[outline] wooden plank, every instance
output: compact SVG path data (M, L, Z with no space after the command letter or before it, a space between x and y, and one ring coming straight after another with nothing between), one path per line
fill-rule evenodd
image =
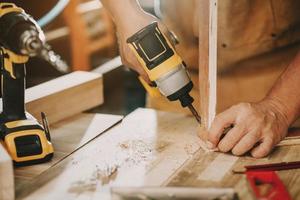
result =
M25 101L27 110L34 116L38 119L40 119L40 113L45 112L47 116L50 123L54 123L97 106L103 103L104 100L103 95L103 86L102 77L100 74L88 72L77 71L69 74L44 83L38 85L33 87L26 90Z
M109 188L115 186L159 186L163 185L174 186L217 187L232 187L237 191L241 199L253 199L245 178L243 174L234 174L232 170L249 164L284 161L296 161L300 155L300 146L277 147L269 157L261 159L255 159L249 156L237 157L238 161L221 173L221 177L214 180L204 180L198 176L213 165L215 172L223 168L222 164L214 164L214 161L229 156L218 152L205 153L201 148L197 135L197 124L193 118L180 114L161 112L148 109L138 109L124 119L122 123L116 126L77 151L70 156L24 185L17 192L18 199L40 199L44 200L53 199L99 199L103 200L110 199ZM300 169L278 172L294 199L299 199Z
M12 161L6 150L4 148L0 142L0 199L3 200L14 200L14 185L13 166Z
M238 159L238 157L230 155L224 155L220 154L208 165L204 171L202 171L198 177L199 180L214 181L221 181L224 176L231 168Z
M26 108L28 112L38 119L42 118L41 117L41 112L45 112L50 123L54 123L82 112L100 105L104 102L103 91L103 84L102 75L97 73L86 72L80 71L75 72L71 73L52 80L27 89L26 88L25 97ZM0 98L0 103L2 106L2 102Z
M101 114L80 114L78 115L58 123L51 125L51 132L52 142L55 150L53 159L49 162L36 165L15 168L14 173L15 173L16 185L17 190L24 184L29 181L33 179L44 172L48 169L56 164L72 153L80 148L89 142L93 139L101 134L122 120L122 116L115 115Z
M104 200L109 199L109 186L157 186L166 184L173 175L199 148L199 142L196 131L197 123L193 118L180 114L161 112L149 109L138 109L126 117L123 122L102 135L74 153L69 157L36 178L26 185L17 193L18 199L67 199L99 199ZM31 192L35 191L25 198L27 192Z
M199 0L199 38L199 79L200 101L200 114L202 118L202 127L206 130L208 129L215 116L216 108L216 104L217 96L216 98L217 62L217 14L218 0Z
M291 146L277 147L268 157L260 159L256 159L248 155L240 157L235 157L238 159L237 162L232 162L232 167L228 168L224 176L223 177L223 173L220 178L216 178L208 180L203 180L203 178L199 178L199 173L200 175L208 170L217 174L224 169L223 163L219 161L219 164L214 164L218 158L224 158L229 156L234 157L228 154L224 154L217 152L212 152L205 154L202 150L197 152L194 156L183 168L179 173L175 175L168 185L169 186L182 186L205 187L231 187L235 189L241 199L246 200L254 198L246 180L245 175L241 174L236 174L232 171L242 171L245 165L261 164L281 162L288 162L295 161L299 160L300 152L300 146L298 145L296 146ZM280 171L278 173L284 184L286 186L292 197L292 199L300 199L300 188L298 187L300 183L300 169L296 169L294 170Z

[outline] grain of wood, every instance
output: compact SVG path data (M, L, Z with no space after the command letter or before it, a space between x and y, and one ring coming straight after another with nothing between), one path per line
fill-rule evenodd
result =
M0 199L3 200L14 200L14 183L13 166L12 161L6 150L4 148L0 142Z
M44 172L51 167L58 163L66 157L86 144L102 133L122 120L122 116L115 115L101 114L78 114L78 115L58 123L52 125L51 130L52 142L54 146L54 156L50 162L42 163L43 164L15 168L14 172L15 174L17 191L25 184L36 177Z
M238 157L232 155L220 154L206 167L206 169L205 170L201 172L201 173L198 177L199 180L213 181L217 182L221 181L227 172L228 172L238 159Z
M38 199L42 200L63 199L99 199L104 200L109 199L109 186L157 186L164 185L173 174L200 148L196 131L197 129L197 123L193 118L180 114L160 112L148 109L138 109L126 117L121 123L77 151L70 156L42 174L23 187L17 194L19 199ZM24 191L35 191L25 198L21 198Z
M291 146L300 145L300 138L294 138L292 139L285 139L278 143L276 146Z
M84 72L78 71L58 78L33 87L26 90L26 95L25 99L27 110L38 119L40 119L40 113L45 112L50 123L56 122L58 121L82 112L86 110L94 107L103 103L103 89L102 76L96 73ZM35 173L27 171L24 167L20 182L27 181L25 177L29 177L28 180ZM54 158L50 163L54 163L61 158L66 155L65 152L56 151ZM44 165L39 165L34 167L38 173L49 167L47 163ZM75 147L70 147L68 151L73 151ZM18 173L15 179L19 179Z
M221 154L217 152L206 153L201 149L196 135L197 129L197 124L194 119L180 114L162 112L146 109L139 109L126 117L122 123L97 138L31 181L26 184L17 194L19 199L40 199L44 200L53 199L99 199L103 200L110 199L109 188L116 186L157 186L161 185L174 186L217 187L232 187L238 192L240 199L253 199L253 197L244 176L240 174L234 174L231 170L251 164L262 164L270 162L287 161L294 161L299 158L300 146L293 146L277 147L268 158L260 159L255 159L246 155L238 158L237 162L226 172L221 181L199 180L198 177ZM299 198L300 170L293 170L286 172L279 172L280 177L288 188L293 198L295 199ZM21 193L28 190L31 194L25 198ZM216 170L216 172L223 166L220 162Z
M240 171L244 170L244 166L246 165L265 164L269 163L286 162L290 162L299 160L300 153L300 145L296 146L288 146L276 147L275 149L268 157L260 159L256 159L247 155L238 158L238 159L232 167L227 172L224 176L221 181L215 182L217 181L198 179L199 175L208 168L221 153L216 152L212 152L208 154L204 154L203 151L198 151L195 155L182 169L168 184L168 186L182 186L205 187L233 187L238 194L240 199L254 199L245 177L243 174L236 174L231 171ZM293 199L299 199L300 195L300 190L298 186L300 183L300 169L294 169L296 170L279 171L278 173L281 179L289 191ZM216 174L223 166L221 161L218 166L214 171Z
M217 96L216 97L217 77L217 13L218 0L207 1L209 0L199 0L199 7L200 11L199 22L199 78L200 100L200 114L202 118L202 125L206 131L207 130L215 117Z
M103 84L102 77L100 74L88 72L77 71L69 74L35 86L26 90L25 97L26 107L29 112L38 119L40 119L40 113L45 112L47 116L50 123L54 123L102 104L104 100L103 95Z

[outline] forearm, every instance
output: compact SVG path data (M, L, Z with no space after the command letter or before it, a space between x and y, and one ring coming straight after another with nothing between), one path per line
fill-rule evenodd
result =
M101 0L102 3L104 7L108 10L115 21L116 23L120 23L124 21L132 19L143 12L140 6L137 1L138 0Z
M265 100L270 100L281 112L284 116L288 124L291 124L300 114L300 51L295 58L279 78L273 87L270 91Z
M101 1L103 5L108 11L111 15L118 29L124 32L125 32L126 36L133 34L137 31L139 30L149 23L149 21L150 15L144 12L137 1L138 0L101 0Z

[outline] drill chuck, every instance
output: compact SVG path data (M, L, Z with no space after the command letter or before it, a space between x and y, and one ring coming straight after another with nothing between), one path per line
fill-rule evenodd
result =
M15 54L27 56L36 56L44 44L45 42L45 37L43 33L39 27L33 19L23 11L17 12L10 12L0 17L0 44L7 49L9 49L15 53Z
M60 56L55 53L46 42L45 36L43 32L34 19L29 15L25 13L22 9L15 6L11 4L5 4L5 9L16 9L12 12L9 12L1 16L0 17L0 45L18 55L27 56L32 57L37 56L41 58L46 61L62 73L66 73L69 72L69 67L66 62L62 60Z
M37 55L41 50L42 49L44 44L44 40L40 37L38 32L34 30L28 30L24 31L20 38L20 45L19 43L20 49L20 53L23 55L27 55L32 57Z

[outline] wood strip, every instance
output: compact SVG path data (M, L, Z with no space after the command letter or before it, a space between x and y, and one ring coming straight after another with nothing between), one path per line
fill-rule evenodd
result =
M217 12L218 0L212 0L210 1L206 0L199 0L199 16L199 79L200 101L200 112L202 119L202 125L206 131L208 129L212 121L215 116L216 104L216 90L217 68Z
M17 190L25 183L35 178L44 172L51 167L57 164L66 157L86 144L122 120L122 116L115 115L101 114L80 114L76 116L64 121L52 125L51 130L52 142L54 146L54 155L53 159L49 162L36 165L15 168L14 173L15 173L16 183Z
M196 131L197 123L193 118L180 114L160 112L148 109L138 109L126 117L122 123L105 133L74 153L66 159L39 176L31 182L23 187L17 194L19 199L23 199L24 192L35 191L25 198L26 200L37 199L99 199L103 200L110 199L108 186L157 186L164 185L169 178L173 174L200 148Z
M210 0L209 3L210 14L209 19L210 19L209 24L209 77L209 101L208 110L207 127L211 127L210 126L216 114L217 94L217 30L218 0Z
M247 182L243 174L236 174L231 171L239 172L243 171L245 165L267 164L271 163L284 162L291 162L299 160L300 152L300 146L287 146L283 147L277 147L268 157L260 159L256 159L247 155L239 157L238 161L234 165L231 170L228 171L222 179L222 180L218 182L207 180L201 180L197 177L209 166L220 153L214 152L206 154L200 151L196 153L192 159L188 162L180 172L176 174L176 175L168 185L181 187L183 186L198 187L220 187L224 188L225 187L234 188L236 192L238 192L239 199L251 199L255 198L252 195ZM288 189L293 199L299 199L300 197L299 189L300 179L300 169L295 169L293 170L279 171L278 174L285 185ZM222 163L219 163L218 167L215 171L215 173L218 173L219 168L222 168Z
M228 172L238 159L238 157L230 155L224 154L219 154L206 168L198 177L199 180L213 181L217 182L221 181L226 174Z
M0 199L3 200L14 200L14 183L13 168L12 161L6 150L4 148L0 142Z
M300 138L294 138L292 139L285 139L281 141L276 145L277 147L282 146L291 146L300 145Z
M25 94L25 98L26 108L28 112L38 119L42 118L41 117L41 112L45 112L50 123L54 123L100 105L104 102L103 91L103 84L102 75L97 73L85 72L81 71L77 71L60 77L38 85L30 88L26 89ZM2 106L2 101L0 98L0 103Z
M25 96L26 107L29 112L38 119L40 119L40 113L45 112L50 123L54 123L102 104L104 100L103 95L103 86L102 77L100 74L88 72L77 71L69 74L35 86L26 90L26 98Z

